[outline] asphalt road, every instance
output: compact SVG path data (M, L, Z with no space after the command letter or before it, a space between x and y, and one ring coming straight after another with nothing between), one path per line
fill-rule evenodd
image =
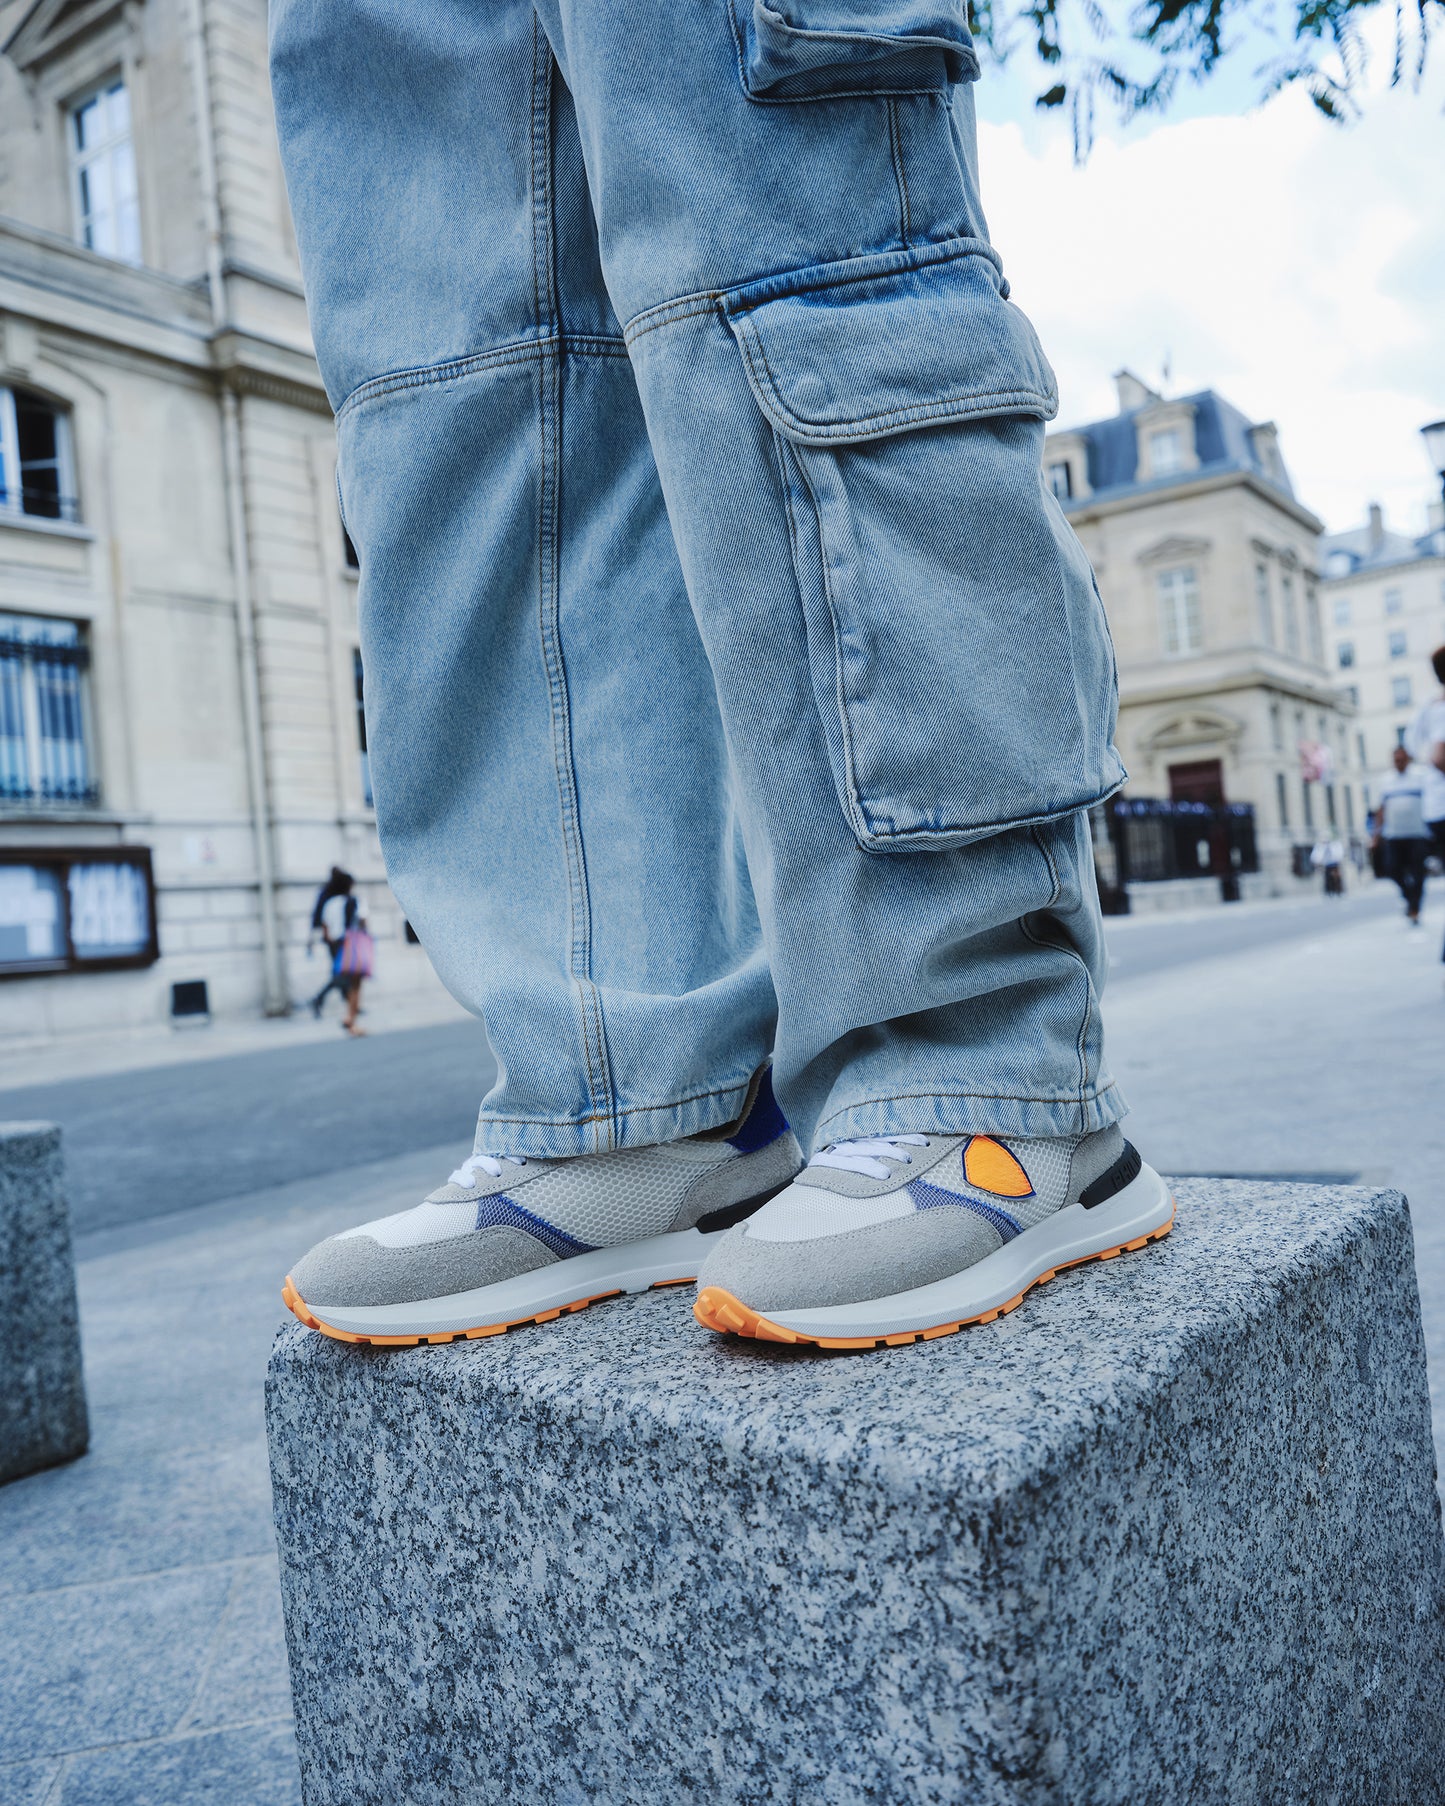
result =
M65 1129L68 1185L75 1232L85 1234L222 1202L331 1172L455 1142L459 1157L468 1148L478 1102L491 1083L493 1064L479 1025L461 1022L370 1037L201 1060L0 1091L0 1119L54 1119ZM1122 987L1175 967L1318 935L1400 906L1382 887L1329 906L1315 896L1295 906L1237 906L1182 920L1140 917L1109 925L1115 984Z
M369 1037L213 1058L0 1092L0 1120L47 1119L62 1124L73 1229L79 1234L205 1205L454 1140L460 1156L469 1150L478 1102L492 1082L493 1062L479 1024L466 1021Z

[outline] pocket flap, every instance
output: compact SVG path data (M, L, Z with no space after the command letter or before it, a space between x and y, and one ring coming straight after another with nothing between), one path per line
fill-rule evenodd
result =
M1008 301L997 254L980 239L936 247L850 260L751 283L722 297L723 312L741 349L750 386L766 417L788 439L805 444L865 441L944 419L1025 414L1048 420L1058 411L1054 375L1026 316Z
M860 8L856 0L787 0L787 10L766 0L735 0L745 89L756 99L791 100L836 97L844 93L883 94L930 92L978 79L979 67L962 0L892 0L889 5Z

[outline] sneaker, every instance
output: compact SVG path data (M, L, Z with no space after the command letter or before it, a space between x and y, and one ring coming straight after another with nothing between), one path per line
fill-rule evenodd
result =
M1012 1311L1030 1289L1064 1268L1143 1247L1171 1229L1175 1204L1167 1186L1113 1126L1088 1136L1044 1139L907 1135L838 1143L818 1154L794 1182L721 1240L700 1273L695 1315L709 1329L779 1342L853 1349L931 1339Z
M282 1298L304 1325L343 1341L392 1346L497 1334L520 1323L551 1320L603 1297L690 1282L721 1235L786 1186L803 1164L801 1151L773 1097L768 1068L757 1073L737 1122L678 1142L569 1159L538 1160L476 1152L436 1191L414 1208L371 1222L319 1243L288 1274Z

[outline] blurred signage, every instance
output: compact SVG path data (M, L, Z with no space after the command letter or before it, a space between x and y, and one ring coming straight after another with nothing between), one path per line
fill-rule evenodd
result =
M158 959L153 876L149 848L31 849L0 849L0 976L148 965Z

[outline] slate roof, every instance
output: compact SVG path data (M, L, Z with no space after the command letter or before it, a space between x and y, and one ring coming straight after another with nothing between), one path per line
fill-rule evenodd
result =
M1193 404L1196 448L1200 469L1142 481L1137 480L1138 415L1146 409L1134 410L1070 430L1087 442L1089 483L1093 493L1088 499L1076 498L1069 506L1084 506L1093 501L1163 490L1194 478L1234 470L1248 473L1296 499L1288 474L1267 472L1250 435L1254 423L1212 389L1176 399Z
M1384 529L1374 544L1369 524L1351 530L1326 536L1319 545L1327 577L1349 576L1432 557L1445 557L1445 529L1437 529L1417 537ZM1335 554L1347 554L1351 562L1347 570L1336 570L1331 562Z

